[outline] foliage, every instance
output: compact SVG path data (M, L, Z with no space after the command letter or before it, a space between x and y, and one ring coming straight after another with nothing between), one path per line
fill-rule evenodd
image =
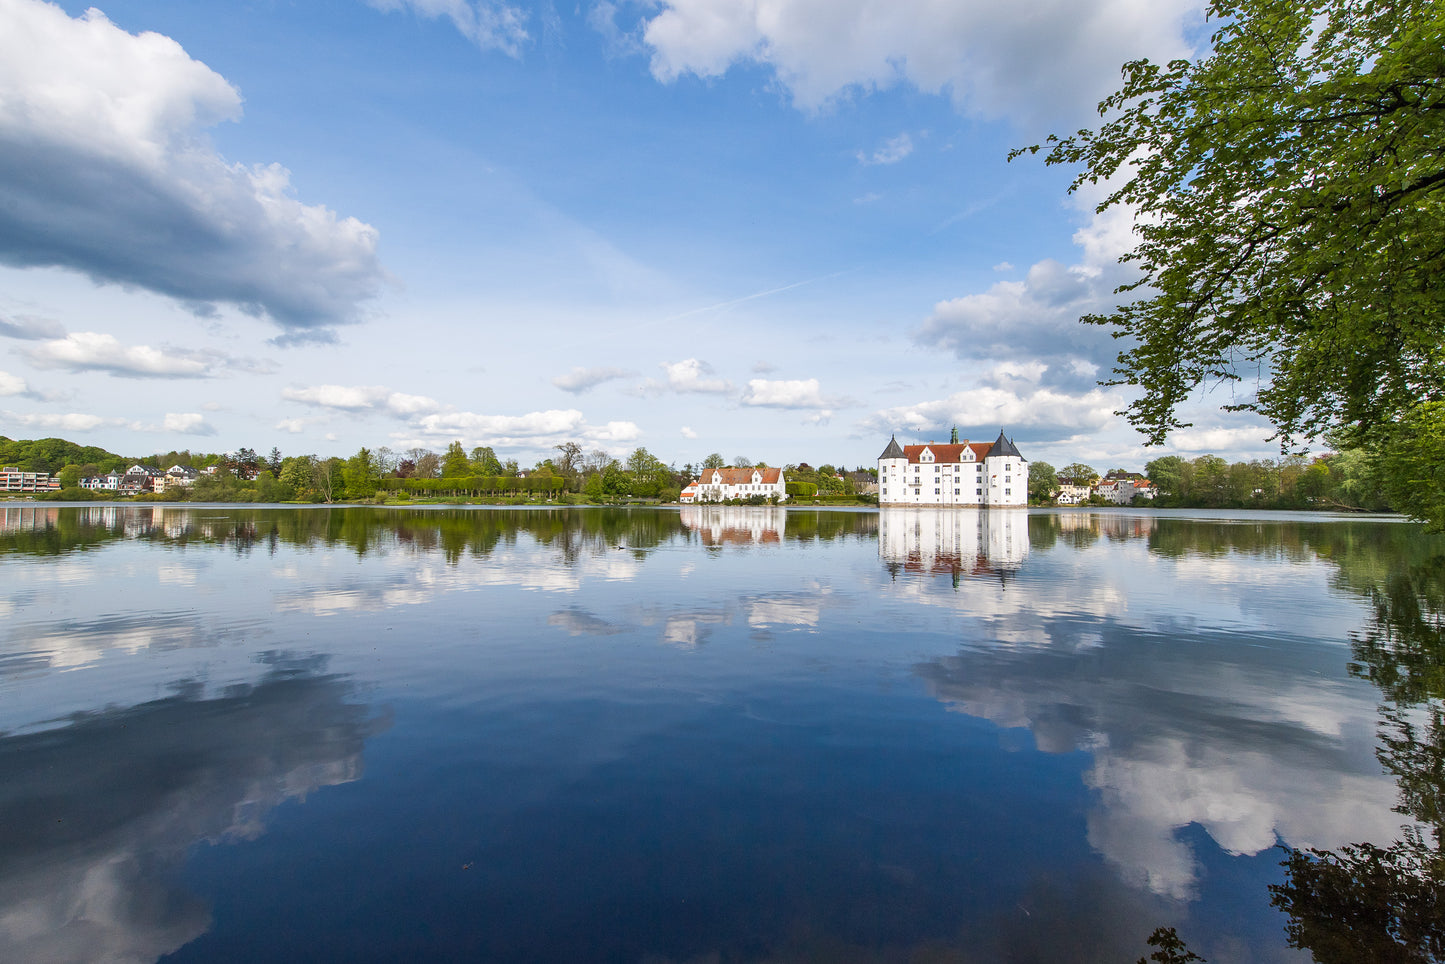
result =
M93 464L99 473L125 469L134 461L93 446L81 446L63 439L14 440L0 435L0 465L19 468L23 471L57 473L67 465L87 466Z
M1041 461L1034 461L1029 463L1029 498L1036 502L1047 502L1051 500L1058 483L1056 471L1049 463Z
M1137 964L1147 964L1151 961L1161 964L1189 964L1193 962L1205 963L1206 959L1189 950L1185 942L1180 938L1173 927L1160 927L1153 932L1146 942L1150 946L1157 949L1146 958L1140 958Z
M1127 63L1123 88L1100 104L1103 126L1054 141L1045 163L1083 165L1070 190L1105 180L1112 189L1098 210L1122 205L1135 211L1139 244L1123 259L1138 267L1139 279L1119 290L1145 295L1089 322L1111 326L1131 345L1119 355L1114 382L1144 389L1125 414L1155 444L1182 425L1176 410L1198 386L1222 381L1241 385L1226 409L1258 411L1277 427L1284 444L1344 427L1367 432L1411 418L1418 403L1445 401L1445 86L1445 6L1424 0L1362 3L1348 0L1301 4L1277 0L1213 0L1209 14L1221 22L1208 56L1198 62ZM1409 455L1416 438L1397 432L1393 439L1403 461L1429 461L1428 449ZM1445 507L1431 499L1409 507L1439 522Z
M1059 480L1065 480L1077 484L1091 484L1099 479L1099 473L1090 466L1076 462L1067 465L1057 471L1056 475Z
M1410 410L1398 422L1380 433L1373 449L1377 464L1379 486L1393 508L1425 520L1432 531L1445 531L1445 402L1425 402Z
M727 466L722 454L714 452L705 457L702 464L702 469L722 468Z
M441 474L443 478L456 478L471 474L471 465L460 441L454 441L449 444L442 461Z

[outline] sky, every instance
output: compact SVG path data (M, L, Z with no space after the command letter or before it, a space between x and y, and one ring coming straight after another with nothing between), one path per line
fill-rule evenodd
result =
M677 467L715 453L771 463L872 465L894 432L901 443L1010 435L1028 459L1138 469L1159 455L1277 456L1267 424L1219 406L1240 399L1214 391L1189 404L1191 426L1151 449L1120 415L1133 390L1103 386L1121 343L1077 318L1113 306L1113 288L1133 278L1116 260L1133 245L1128 210L1094 211L1102 190L1066 191L1073 173L1008 150L1098 122L1095 104L1118 86L1123 62L1197 55L1209 32L1198 0L598 0L525 3L486 0L247 0L221 4L138 0L85 4L0 0L0 433L15 439L59 436L133 457L179 449L349 456L359 449L486 445L528 466L569 440L622 457L640 445Z

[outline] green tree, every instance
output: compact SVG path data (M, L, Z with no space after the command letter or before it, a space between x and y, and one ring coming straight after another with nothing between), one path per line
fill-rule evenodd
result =
M62 488L73 488L78 487L82 474L81 467L73 464L63 467L58 474L58 478Z
M467 455L460 441L455 441L449 444L442 461L441 474L443 478L458 478L470 475L472 471Z
M501 471L501 463L491 447L479 446L473 448L469 457L471 474L488 477L499 475Z
M1173 502L1181 500L1184 495L1183 482L1183 474L1184 460L1177 456L1171 455L1161 457L1145 464L1145 472L1151 482L1159 489L1159 499Z
M710 469L727 467L723 456L719 453L714 452L705 457L702 464L702 469Z
M1368 432L1413 418L1416 405L1445 400L1445 127L1445 5L1427 0L1368 3L1346 0L1301 4L1280 0L1213 0L1208 13L1221 24L1204 59L1158 65L1142 60L1125 65L1123 88L1101 103L1102 126L1053 141L1045 163L1083 166L1070 189L1106 180L1112 190L1098 210L1124 205L1137 213L1138 245L1124 258L1139 275L1120 292L1144 295L1088 322L1112 326L1132 346L1120 354L1113 382L1143 388L1125 414L1155 444L1183 425L1176 410L1198 387L1215 382L1244 382L1225 409L1255 411L1272 421L1284 444L1343 428ZM1426 501L1410 507L1440 525L1445 507ZM1412 435L1394 435L1395 450L1403 454L1422 442Z
M1077 485L1090 484L1099 479L1099 473L1090 466L1080 463L1071 463L1056 471L1057 478L1069 480Z
M1051 500L1058 485L1057 474L1053 466L1046 462L1040 461L1031 461L1029 465L1029 498L1036 502L1046 502Z
M365 446L347 461L341 469L348 499L364 499L373 497L376 493L380 477L380 472L373 454Z
M1432 531L1445 531L1445 403L1429 402L1416 407L1385 435L1376 449L1379 482L1392 508L1426 520Z

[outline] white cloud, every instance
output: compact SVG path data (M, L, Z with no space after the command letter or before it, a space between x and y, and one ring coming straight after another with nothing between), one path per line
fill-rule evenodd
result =
M73 372L98 371L121 377L200 378L213 376L220 357L210 353L166 350L143 345L131 346L123 345L112 335L93 332L73 332L60 339L44 342L22 352L31 363L39 367L68 370Z
M856 154L858 161L865 165L889 165L897 163L911 154L913 150L913 143L908 133L904 132L888 140L871 154L861 151Z
M1014 270L1014 265L1007 261L1003 261L993 265L993 270L997 272L1006 272Z
M641 435L638 425L629 421L610 421L600 427L587 423L579 410L570 409L542 411L513 416L485 414L461 411L429 414L412 422L408 429L428 445L459 439L468 447L479 445L531 447L547 447L560 442L579 439L595 443L633 441ZM396 433L396 438L402 439L406 433Z
M217 435L217 430L200 413L168 413L164 416L163 430L167 432L203 436Z
M1278 455L1278 443L1264 441L1276 433L1270 426L1263 424L1252 424L1230 428L1216 427L1210 428L1198 427L1174 431L1169 438L1169 448L1183 452L1204 453L1258 451L1269 451Z
M322 408L355 413L370 411L383 411L401 417L406 417L438 411L444 407L432 398L393 391L381 386L360 386L321 385L303 388L285 388L281 393L283 399Z
M637 373L614 367L599 367L587 368L579 366L573 368L571 372L551 379L552 384L562 390L575 394L583 393L605 382L631 376Z
M0 0L0 191L0 262L19 267L56 266L83 272L96 281L132 285L174 297L205 314L221 303L268 316L285 329L283 340L327 339L330 325L355 320L359 304L376 293L384 276L376 256L377 231L354 218L341 218L324 206L304 204L292 197L289 172L277 164L248 166L226 162L205 139L204 129L241 117L241 95L222 76L189 56L176 41L156 33L128 34L93 8L73 20L58 6L34 0Z
M21 396L28 395L30 391L27 382L22 378L0 370L0 396Z
M867 433L882 435L897 431L923 436L957 426L962 430L979 430L991 437L999 428L1028 429L1031 438L1045 440L1068 438L1080 433L1099 431L1115 419L1113 413L1123 405L1120 399L1097 388L1081 394L1069 394L1046 388L1016 388L986 385L957 392L945 398L883 409L860 422L860 428Z
M742 405L797 409L830 409L848 403L843 399L826 397L822 394L818 378L800 380L782 380L750 379L741 399Z
M645 390L660 391L666 390L681 393L708 393L723 394L733 392L733 384L725 379L713 377L716 373L709 364L696 358L690 358L678 362L664 363L660 366L666 374L666 380L663 384L651 379L644 387Z
M717 78L735 64L753 62L770 68L798 107L812 111L853 91L869 91L906 83L930 93L948 93L959 107L986 116L1058 117L1079 115L1117 86L1119 65L1144 55L1161 61L1190 53L1183 31L1203 7L1199 0L1084 0L1020 0L1014 4L981 0L667 0L659 13L645 21L644 41L652 49L651 68L655 77L667 83L685 74Z
M275 429L287 432L291 434L299 434L305 431L308 426L312 424L317 424L325 419L307 418L285 418L276 423Z
M698 433L689 426L682 426L680 429L680 433L683 437L691 440L695 440L699 437Z
M525 28L526 14L520 8L492 0L366 0L370 5L379 10L386 11L410 10L416 15L430 19L447 18L462 35L483 50L496 50L515 58L520 57L522 47L529 38Z
M88 432L100 428L135 427L122 418L106 417L77 413L54 413L20 414L12 412L4 412L6 421L23 426L70 432Z

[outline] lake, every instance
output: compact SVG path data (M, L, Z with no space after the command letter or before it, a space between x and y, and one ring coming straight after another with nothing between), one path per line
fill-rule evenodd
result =
M1210 962L1310 961L1286 942L1286 925L1328 929L1335 910L1297 896L1293 917L1270 903L1289 855L1368 841L1392 854L1429 852L1440 824L1445 540L1399 521L1304 514L948 510L300 508L213 506L66 506L8 503L0 511L0 956L17 961L307 961L418 960L617 962L946 961L1135 962L1155 928L1171 926Z

